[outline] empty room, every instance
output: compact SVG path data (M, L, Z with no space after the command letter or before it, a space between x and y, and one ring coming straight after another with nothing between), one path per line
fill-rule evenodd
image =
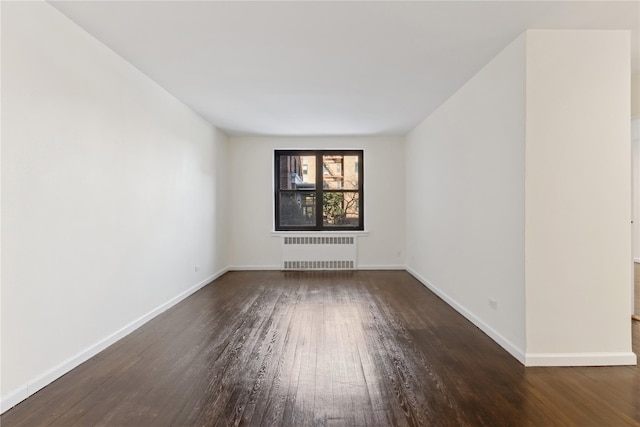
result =
M628 1L55 1L1 1L0 134L0 425L8 426L640 426L640 178L640 2Z

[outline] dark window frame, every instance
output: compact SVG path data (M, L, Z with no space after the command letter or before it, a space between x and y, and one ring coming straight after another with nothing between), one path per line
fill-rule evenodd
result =
M274 194L275 206L274 227L275 231L308 231L329 232L352 231L364 231L364 150L329 150L301 149L299 150L274 150ZM316 160L315 173L315 188L307 190L281 190L280 161L281 156L315 156ZM315 195L316 204L315 209L315 226L280 226L280 194L293 192L304 193L310 193ZM328 190L323 188L323 156L357 156L358 176L358 189L332 189ZM358 222L357 226L343 225L323 225L323 196L325 192L332 193L358 193Z

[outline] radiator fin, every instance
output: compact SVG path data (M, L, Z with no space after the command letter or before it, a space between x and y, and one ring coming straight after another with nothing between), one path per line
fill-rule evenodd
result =
M353 270L357 268L357 238L353 236L323 236L319 235L313 236L306 235L302 236L286 236L282 238L282 270Z
M353 245L355 241L354 237L346 237L342 236L336 237L310 237L284 237L284 245L326 245L343 244Z
M354 261L348 260L334 260L332 261L284 261L284 270L347 270L355 268Z

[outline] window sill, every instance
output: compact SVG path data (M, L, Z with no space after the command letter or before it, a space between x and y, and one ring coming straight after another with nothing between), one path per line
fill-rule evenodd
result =
M343 230L341 231L272 231L271 234L272 237L282 237L298 235L303 236L319 235L326 236L350 236L367 237L370 233L366 230L363 231L359 230Z

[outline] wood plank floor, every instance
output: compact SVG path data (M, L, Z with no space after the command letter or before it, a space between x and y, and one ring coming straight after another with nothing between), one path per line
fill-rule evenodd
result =
M567 368L525 368L499 346L405 272L231 272L153 320L4 414L0 420L3 426L219 426L236 425L295 426L422 426L640 426L640 369L634 367ZM637 321L633 332L639 336Z

